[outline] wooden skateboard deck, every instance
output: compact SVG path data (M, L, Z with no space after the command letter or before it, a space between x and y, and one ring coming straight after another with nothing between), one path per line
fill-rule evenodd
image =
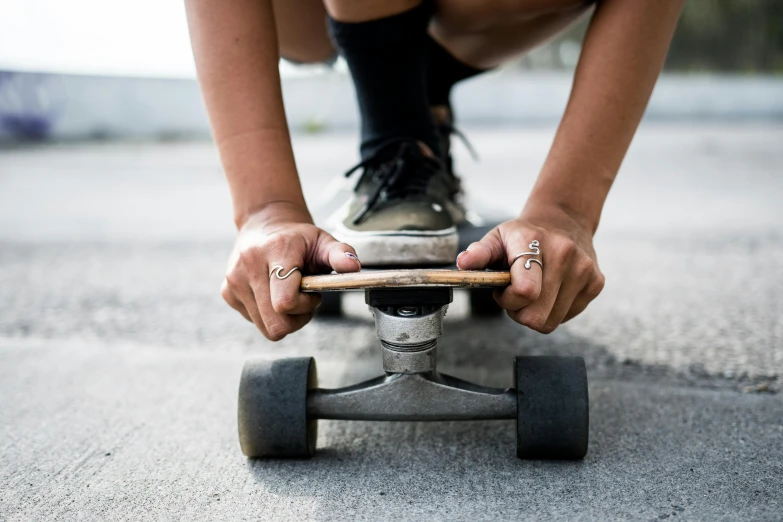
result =
M433 269L364 269L359 272L336 274L306 276L302 277L300 287L303 292L316 292L354 290L374 288L427 287L478 288L504 287L510 284L510 273L506 271L460 270L455 268Z

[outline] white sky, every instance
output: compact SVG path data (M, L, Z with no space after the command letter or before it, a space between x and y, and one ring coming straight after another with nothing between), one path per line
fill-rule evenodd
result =
M191 77L195 76L182 0L0 0L0 69L88 74L178 77Z

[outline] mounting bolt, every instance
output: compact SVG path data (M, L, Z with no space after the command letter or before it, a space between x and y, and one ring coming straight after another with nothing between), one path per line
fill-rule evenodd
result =
M400 316L405 317L412 317L418 315L418 308L413 306L404 306L397 309L396 313Z

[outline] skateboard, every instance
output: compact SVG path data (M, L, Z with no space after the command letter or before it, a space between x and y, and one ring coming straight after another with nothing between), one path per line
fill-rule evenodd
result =
M520 356L513 358L513 388L489 388L441 373L436 370L436 354L443 329L443 319L456 287L472 291L471 305L473 315L487 315L483 307L494 289L510 284L509 271L459 271L455 269L426 267L419 269L363 270L357 273L303 276L300 287L303 292L321 292L324 297L337 296L344 291L365 291L365 300L375 320L384 374L368 381L337 389L318 389L316 366L313 357L246 361L241 375L238 402L238 427L241 450L247 457L288 458L308 458L314 456L318 420L439 421L516 419L516 455L523 459L582 459L587 452L589 415L586 367L582 357ZM467 245L476 239L466 234L464 239Z

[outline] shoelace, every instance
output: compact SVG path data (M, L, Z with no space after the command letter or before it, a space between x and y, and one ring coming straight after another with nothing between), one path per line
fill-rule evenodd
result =
M450 121L445 121L438 124L439 125L441 134L447 137L451 135L454 135L458 137L468 151L471 157L475 161L479 161L479 157L475 149L463 132L462 132ZM450 154L449 150L446 154Z
M431 178L442 169L441 162L435 158L424 156L417 141L406 138L399 138L383 143L375 153L346 172L345 176L349 177L359 169L365 169L356 184L357 188L369 176L378 184L369 196L362 207L352 218L354 224L358 224L377 203L416 194L426 194ZM387 160L390 150L398 146L397 152Z

